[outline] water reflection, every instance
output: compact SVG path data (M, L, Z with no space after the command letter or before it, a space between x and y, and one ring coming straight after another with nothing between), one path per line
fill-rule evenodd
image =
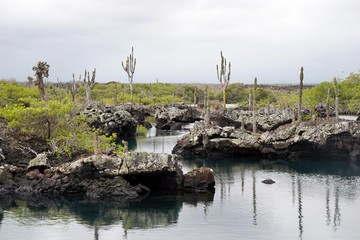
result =
M266 179L266 175L273 175L280 179L276 184L280 185L286 193L287 185L289 188L289 205L296 209L296 213L292 217L297 219L298 238L303 239L307 228L316 217L313 217L313 211L314 207L308 197L325 199L325 203L321 205L325 207L325 222L326 226L332 225L333 230L337 231L341 225L342 220L341 207L341 198L350 201L356 201L358 197L360 190L359 178L360 174L359 168L344 162L335 161L299 162L287 162L279 161L275 162L263 161L256 159L249 159L249 161L239 161L239 159L227 158L229 159L201 159L183 160L183 164L190 164L195 167L207 166L213 168L216 174L217 188L221 204L225 207L226 201L226 197L233 195L231 191L236 191L236 188L232 187L237 181L240 187L239 192L242 196L247 194L251 196L252 210L252 223L255 227L267 217L262 209L258 207L260 201L263 206L267 196L257 194L263 190L261 181ZM252 184L246 184L247 181ZM286 198L280 201L285 201Z
M4 217L4 215L3 208L0 206L0 228Z
M138 202L94 202L87 200L81 200L61 198L56 199L52 198L28 196L16 197L0 197L0 226L4 216L3 211L10 213L11 217L22 224L31 226L36 221L43 219L54 220L66 223L71 219L75 219L80 223L94 229L94 239L99 239L99 228L108 226L121 224L125 235L129 229L144 229L166 227L177 223L183 204L194 206L201 203L207 206L211 206L214 195L210 193L208 194L190 194L166 196L153 196Z
M253 204L253 225L257 225L257 219L256 202L256 180L255 171L256 170L252 169L252 183L253 181L252 188Z
M326 179L326 223L328 226L331 224L331 220L330 203L330 189L329 176L327 176Z
M349 177L360 176L360 166L350 164L344 161L328 160L320 160L318 159L302 161L294 161L276 160L272 161L255 158L248 158L244 159L240 158L226 158L220 159L216 158L206 159L196 159L183 159L182 162L185 165L190 165L193 167L209 167L217 170L217 173L228 176L228 178L234 179L234 173L240 173L245 171L254 169L256 171L261 170L283 172L293 174L305 174L326 176L333 175L343 177Z
M299 176L297 176L297 180L298 194L298 220L299 234L299 238L302 239L304 229L303 228L303 211L302 194L302 187L301 182Z
M337 230L337 227L340 226L341 219L340 218L341 214L340 214L339 197L339 187L337 184L335 187L335 198L334 215L334 221L333 219L334 230Z

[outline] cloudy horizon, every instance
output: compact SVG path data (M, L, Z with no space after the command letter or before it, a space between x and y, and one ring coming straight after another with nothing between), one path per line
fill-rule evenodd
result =
M61 82L71 81L73 72L77 77L86 70L97 69L97 82L119 81L127 83L127 76L120 64L127 59L133 45L137 63L134 79L134 83L154 82L185 83L217 83L216 66L220 61L220 50L232 65L231 83L240 82L248 84L257 76L259 84L298 84L300 67L304 66L305 84L329 81L335 77L344 78L351 72L358 72L360 68L360 32L360 16L357 12L360 8L360 1L352 0L227 0L223 1L207 0L191 0L176 1L158 0L148 1L98 0L78 1L60 0L1 0L0 5L2 12L0 19L0 79L14 79L25 82L28 76L33 76L32 67L39 61L46 61L50 64L49 80L54 82L58 77Z

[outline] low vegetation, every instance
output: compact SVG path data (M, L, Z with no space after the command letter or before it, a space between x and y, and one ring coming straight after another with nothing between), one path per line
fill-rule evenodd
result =
M32 81L24 83L0 80L0 117L7 122L7 129L46 140L54 154L71 156L76 153L86 150L90 152L103 150L114 144L116 136L105 136L89 126L83 116L78 114L89 101L107 105L118 105L130 102L134 104L153 105L160 107L168 106L177 103L204 105L205 99L205 88L211 109L221 109L226 95L226 103L233 104L250 109L268 106L275 108L293 108L296 113L299 99L299 87L269 86L258 84L256 88L239 83L229 84L226 88L226 94L224 95L224 87L219 84L173 84L156 82L156 83L141 84L131 83L131 89L129 84L115 82L103 83L95 82L95 69L93 73L94 79L89 95L89 88L86 81L75 81L67 83L54 83L44 82L44 88L39 88L39 84ZM318 104L327 104L334 109L337 98L339 107L341 113L356 113L360 111L360 72L352 73L344 80L330 80L311 87L304 85L302 96L302 107L313 111ZM41 61L41 66L33 70L37 72L42 65L46 66L46 74L42 75L42 79L48 75L49 65ZM141 126L137 131L144 134L145 129ZM256 98L250 102L250 95ZM36 72L37 83L40 77Z

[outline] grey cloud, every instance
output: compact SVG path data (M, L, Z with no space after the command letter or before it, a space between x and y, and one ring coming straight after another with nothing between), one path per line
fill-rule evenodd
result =
M335 76L343 77L350 72L359 70L360 54L358 46L360 36L357 32L360 27L360 18L357 12L360 6L360 2L353 0L321 0L317 1L303 0L229 0L225 1L201 0L170 1L166 0L146 1L93 0L89 1L39 0L28 1L24 0L2 0L0 6L3 12L0 16L0 54L0 78L13 77L21 81L32 74L31 67L39 60L49 61L50 66L50 79L54 80L58 77L67 81L73 72L82 73L84 69L98 68L98 80L103 81L126 81L126 75L122 72L120 64L130 52L131 46L135 46L135 54L138 59L138 64L135 81L144 82L159 80L178 82L216 82L215 67L219 60L219 54L221 50L233 64L233 81L251 82L256 75L263 83L286 82L297 83L298 70L301 65L305 66L307 80L317 82L331 79Z

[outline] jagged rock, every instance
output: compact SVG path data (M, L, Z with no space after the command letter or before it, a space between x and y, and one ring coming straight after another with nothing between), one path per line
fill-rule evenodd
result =
M129 152L120 157L103 155L97 156L92 156L49 168L46 164L46 156L41 156L33 160L26 172L17 167L9 165L4 165L0 167L0 193L5 189L12 189L12 191L20 193L24 191L28 192L53 196L65 195L72 195L83 196L92 199L98 199L111 198L116 200L131 199L137 198L151 191L162 190L176 191L183 188L183 174L180 165L177 163L176 156L170 154L160 153Z
M105 107L101 105L95 104L87 105L83 113L87 118L88 123L92 126L101 129L103 134L107 135L111 135L112 133L116 133L118 137L126 137L135 136L137 126L138 122L134 119L130 113L119 106L115 107L113 106L109 106Z
M197 169L196 169L185 174L184 177L184 190L190 192L206 192L213 191L214 189L215 183L213 171L211 168L206 168L202 167Z
M210 121L214 123L213 124L221 127L230 126L234 126L232 127L239 128L241 125L241 121L237 121L238 119L235 120L231 118L227 113L223 114L222 112L218 111L212 111L210 115Z
M170 121L171 122L167 122L163 124L158 124L155 126L157 129L166 130L181 130L182 128L182 124L178 122Z
M281 126L286 124L291 123L292 120L290 114L281 111L275 110L270 114L266 108L262 108L257 111L257 117L256 115L257 122L257 126L258 130L264 132L273 130ZM240 127L241 123L243 118L244 128L249 131L252 131L252 116L253 112L244 110L237 108L227 109L224 116L240 124L239 126L232 124L230 126Z
M44 153L40 153L42 154L38 154L34 159L30 161L28 166L27 169L29 171L33 170L34 169L38 169L42 172L47 168L51 167L48 161L47 155Z
M182 189L183 185L183 173L180 166L177 161L175 155L163 153L130 152L125 154L124 153L122 166L119 172L126 180L133 184L142 183L149 187L153 190L175 190Z
M276 182L274 180L270 179L266 179L262 181L262 183L267 184L273 184Z
M215 126L205 130L203 122L196 122L192 130L180 140L177 143L172 152L187 157L200 156L256 156L268 159L275 158L329 157L347 160L351 159L356 162L360 162L360 154L356 154L360 149L360 125L358 122L350 121L332 122L321 121L317 122L303 122L299 124L287 125L282 126L275 130L254 134L250 132L239 129L223 128ZM206 144L203 143L206 138Z
M145 117L148 116L153 115L155 111L151 106L142 105L127 103L128 104L123 104L116 107L119 110L124 110L130 113L133 118L140 124L145 126L146 122L145 121Z
M170 129L172 125L173 127L175 123L182 123L193 122L202 118L201 114L202 114L200 111L195 108L185 105L177 105L179 106L166 108L156 109L154 117L157 122L157 123L156 127L160 129Z
M145 121L144 120L143 125L146 129L148 129L152 128L152 124L149 122Z
M326 108L326 104L320 103L315 106L314 110L317 114L318 118L323 118L323 119L327 117ZM335 111L333 107L330 107L329 110L330 117L334 117L335 115Z

